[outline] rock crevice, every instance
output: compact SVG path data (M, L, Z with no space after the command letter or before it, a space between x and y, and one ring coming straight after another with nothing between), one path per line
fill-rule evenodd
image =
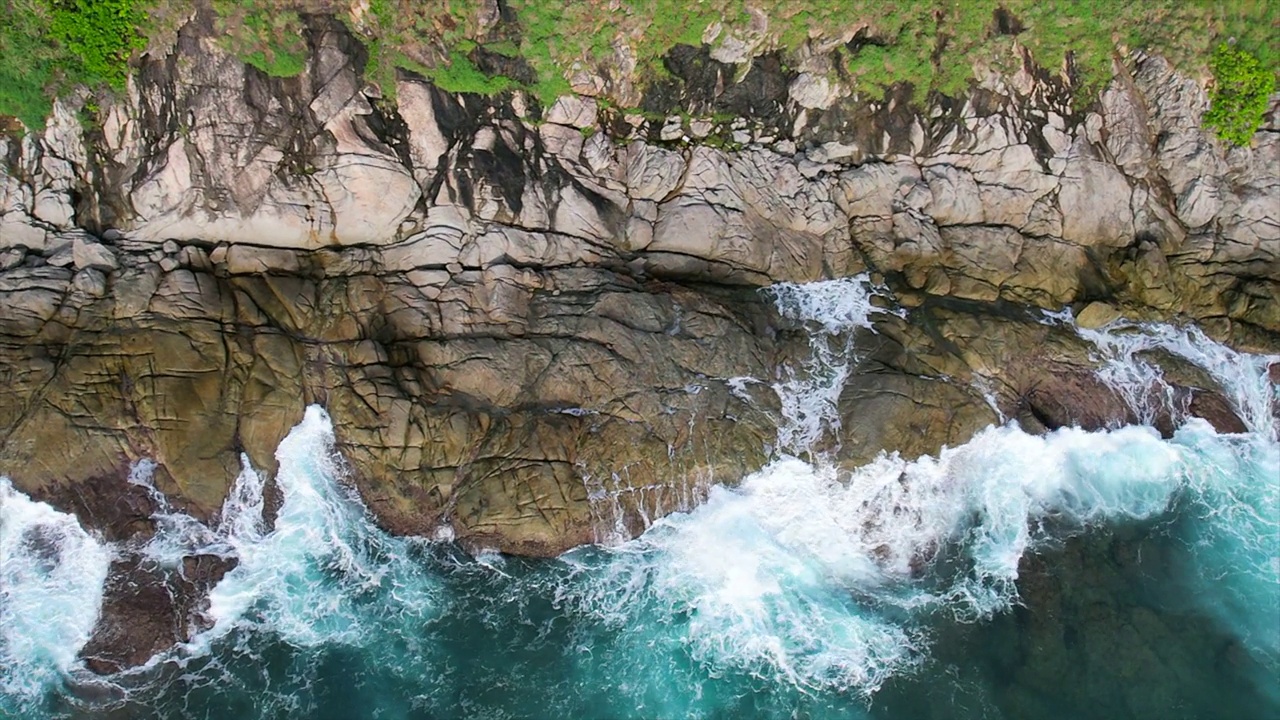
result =
M297 79L270 78L223 53L194 21L168 56L148 59L96 130L83 129L71 101L57 103L46 131L0 144L0 467L22 491L75 511L84 523L121 540L150 532L146 508L117 503L133 463L155 461L155 483L177 506L205 520L216 514L244 457L270 474L277 444L312 401L329 409L354 482L379 521L396 533L449 534L467 545L542 556L640 531L655 518L696 504L713 482L732 482L759 466L776 434L776 396L735 392L731 378L773 381L781 366L809 351L806 333L779 317L759 288L871 272L906 315L882 314L860 345L863 363L842 394L840 459L857 464L886 449L914 456L964 441L984 425L1011 417L1033 431L1074 424L1097 428L1137 418L1095 378L1089 346L1069 328L1044 322L1041 312L1070 306L1093 317L1197 321L1210 334L1249 350L1280 347L1280 137L1276 105L1250 147L1226 148L1199 126L1206 93L1157 57L1131 54L1093 108L1070 109L1059 81L1025 66L1014 78L989 77L967 97L912 104L897 90L881 100L837 96L765 56L736 81L711 58L682 50L670 59L677 81L643 100L666 111L682 101L690 117L650 121L584 97L565 97L543 110L518 93L488 98L447 93L403 72L389 102L362 81L363 50L338 22L308 19L309 65ZM1186 374L1178 389L1190 410L1229 430L1240 423L1210 384ZM151 578L111 597L146 601L174 584L134 562L130 573ZM103 663L134 663L140 655L94 646ZM736 139L728 148L685 138L706 137L715 127ZM198 614L185 604L170 625L185 634ZM204 588L226 569L206 568L183 587ZM757 113L724 122L711 115L728 107Z

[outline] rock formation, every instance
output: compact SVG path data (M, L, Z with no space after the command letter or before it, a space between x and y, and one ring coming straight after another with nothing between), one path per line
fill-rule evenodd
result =
M807 351L805 333L780 319L759 287L871 272L907 315L881 314L876 333L860 339L863 365L842 396L843 459L858 463L885 449L916 455L962 441L1003 414L1032 429L1074 424L1098 427L1134 418L1093 376L1089 346L1068 329L1040 322L1040 309L1083 308L1082 320L1185 318L1245 349L1280 347L1280 124L1276 104L1250 147L1228 149L1199 127L1206 93L1159 58L1135 53L1116 64L1116 79L1089 109L1072 109L1059 83L1029 62L1013 77L991 76L962 100L843 97L762 57L743 74L709 56L644 97L666 120L621 112L590 97L564 97L547 109L519 93L489 98L445 93L404 72L391 93L362 81L363 50L339 22L312 17L308 69L299 78L271 78L223 53L197 22L187 25L170 55L148 59L99 127L83 128L72 101L58 102L46 132L0 142L0 465L22 491L70 509L111 538L144 532L149 520L115 493L136 460L156 461L156 484L176 506L206 519L217 512L244 458L270 473L276 445L312 401L329 409L352 477L375 517L396 533L449 534L468 545L541 556L639 531L660 515L694 506L713 482L731 482L763 463L775 430L767 391L747 402L730 390L730 377L773 378L780 364ZM1240 423L1207 382L1191 377L1182 390L1194 410L1228 430ZM106 653L111 662L137 662L141 654Z

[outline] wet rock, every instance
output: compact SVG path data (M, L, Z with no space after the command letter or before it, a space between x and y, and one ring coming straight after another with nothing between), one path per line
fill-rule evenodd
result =
M101 613L93 635L79 654L89 669L101 675L111 674L144 664L155 655L192 638L194 634L211 626L213 621L208 615L208 592L237 564L236 560L213 555L186 556L177 568L163 568L144 555L132 554L111 563Z
M29 494L37 500L71 512L83 527L95 529L108 542L145 541L155 532L155 526L152 517L157 508L151 495L144 487L128 482L129 469L126 465L114 471L69 482L50 481L30 489ZM61 452L55 441L48 445L50 452Z
M1066 427L1078 427L1088 430L1099 430L1137 422L1139 419L1125 401L1091 371L1047 372L1025 393L1026 409L1044 427L1050 430Z
M604 101L563 97L537 123L525 97L445 94L407 72L396 83L396 107L368 101L357 41L339 22L315 16L307 37L317 51L305 73L287 82L249 70L193 24L171 59L147 58L131 95L109 105L93 167L76 115L60 105L50 131L12 149L0 177L0 246L32 251L0 277L0 463L23 489L79 487L146 457L161 464L166 493L202 517L217 511L243 455L270 473L276 445L311 401L329 407L362 496L389 528L425 535L446 524L462 539L511 551L550 554L596 538L601 498L619 497L620 526L637 533L649 519L696 502L700 489L754 468L774 427L713 378L768 377L806 341L776 329L757 287L876 271L913 312L909 320L880 323L883 344L841 400L850 462L886 449L931 453L1003 414L1032 429L1111 426L1136 416L1092 374L1087 343L1028 319L1023 308L1086 304L1082 323L1103 323L1117 306L1142 317L1182 317L1226 323L1265 350L1280 332L1276 138L1261 132L1251 150L1227 153L1198 126L1208 98L1160 59L1135 53L1091 114L1064 106L1062 81L1033 73L983 87L964 102L907 98L893 88L883 102L840 96L817 55L794 67L778 53L756 54L768 24L754 14L751 28L709 32L707 47L677 46L665 59L670 74L644 94L644 110L671 121L647 125L638 114L614 123ZM734 143L771 142L775 149L724 150L697 143L667 148L651 140L682 141L685 119L732 114ZM88 214L77 222L117 228L110 248L69 229L45 227L27 213L40 192L51 212L68 203ZM1180 378L1187 407L1223 428L1236 427L1212 383ZM634 86L590 69L581 73L594 92ZM1018 19L996 14L992 28L1016 34ZM1182 418L1172 411L1157 421L1166 433ZM102 196L72 203L91 186Z
M1200 390L1189 390L1190 398L1188 405L1188 414L1208 421L1218 433L1242 433L1248 431L1248 427L1237 414L1229 401L1219 393Z
M1076 325L1085 329L1098 329L1122 317L1121 312L1109 304L1098 302L1092 302L1083 309L1076 318Z

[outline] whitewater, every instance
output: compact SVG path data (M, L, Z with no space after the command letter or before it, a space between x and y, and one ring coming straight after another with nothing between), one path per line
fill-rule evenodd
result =
M1191 328L1123 323L1080 333L1095 346L1103 378L1149 423L1163 404L1183 421L1168 440L1146 424L1089 432L1071 427L1033 436L1011 422L986 428L965 444L910 461L890 452L861 467L847 468L821 451L857 429L841 427L835 400L857 364L857 338L872 331L876 289L861 277L770 289L780 314L808 330L811 356L776 379L725 379L736 391L763 386L778 397L777 436L770 463L731 486L715 486L699 507L664 517L637 539L579 548L551 561L466 553L446 539L397 538L380 531L348 483L328 414L313 405L280 445L276 481L284 501L270 530L263 519L265 478L246 460L217 522L206 525L170 507L140 462L131 478L157 498L157 534L142 551L156 563L176 568L185 554L204 553L239 559L209 596L213 626L141 668L99 678L76 659L94 628L115 547L81 528L73 517L29 499L0 479L0 715L23 717L451 718L598 717L1018 718L1055 703L1034 697L1034 669L1052 662L1026 657L1023 639L1044 631L1023 581L1037 562L1083 595L1061 603L1060 615L1101 605L1127 608L1117 632L1157 633L1147 615L1184 627L1138 675L1111 677L1092 706L1061 705L1061 717L1268 717L1280 710L1280 430L1268 365L1280 358L1237 353ZM1203 420L1183 417L1158 368L1142 358L1153 347L1177 354L1209 373L1224 389L1248 432L1220 435ZM1123 586L1078 558L1135 549L1135 577ZM1088 648L1091 629L1072 625L1059 666L1120 651ZM1184 686L1135 691L1155 660ZM1121 600L1083 597L1104 585Z

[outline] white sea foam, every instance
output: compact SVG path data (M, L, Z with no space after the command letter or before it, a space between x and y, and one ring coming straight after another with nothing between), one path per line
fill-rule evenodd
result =
M421 615L428 608L432 582L407 556L406 546L413 541L389 537L373 524L355 492L339 481L343 471L333 449L333 430L328 414L317 406L309 406L301 423L282 441L276 456L280 468L275 480L284 498L271 533L261 523L263 479L247 464L224 508L221 529L240 562L216 587L210 595L210 612L215 620L214 628L197 640L197 645L210 642L246 624L273 632L297 647L327 643L363 644L363 625L369 609L364 604L376 601L381 593L393 592L398 600L395 611Z
M784 377L772 386L779 399L782 414L777 431L779 450L797 455L810 452L827 433L838 433L840 425L837 400L856 360L853 353L854 330L872 328L871 316L880 310L871 303L874 292L866 275L856 277L802 284L780 283L769 288L781 316L801 324L810 332L810 355L799 368L782 368Z
M1280 522L1280 451L1271 410L1275 389L1265 378L1266 359L1233 353L1194 331L1151 326L1109 329L1094 336L1110 382L1139 403L1161 379L1140 353L1155 346L1179 354L1212 374L1225 388L1251 431L1239 436L1218 435L1204 421L1190 420L1167 442L1143 426L1094 433L1069 428L1034 437L1012 425L988 428L963 445L909 462L892 453L849 471L807 450L839 430L836 400L856 361L851 333L871 324L871 291L864 277L827 283L774 288L781 314L810 328L810 360L774 385L784 407L777 444L786 452L733 488L716 487L696 510L662 518L643 537L608 548L580 549L532 575L495 554L483 555L466 571L493 575L504 603L486 621L499 628L500 613L535 596L547 597L576 624L604 624L609 645L582 648L582 667L611 656L635 665L691 657L707 679L738 671L802 689L874 693L890 676L919 666L930 647L925 619L947 614L965 622L999 612L1016 601L1019 566L1025 555L1065 534L1119 521L1151 519L1175 511L1193 520L1198 602L1239 628L1248 648L1280 658ZM277 451L282 505L271 531L263 520L265 478L245 463L215 527L206 527L170 508L141 462L133 478L156 498L159 534L144 550L171 564L185 552L214 551L240 560L210 595L214 626L176 654L202 657L220 643L245 648L253 637L276 636L295 649L347 644L384 658L379 672L422 672L432 636L425 630L439 608L439 578L420 562L419 542L389 537L373 524L355 493L344 484L328 414L312 406ZM23 671L0 670L6 696L40 693L70 667L93 625L111 552L67 516L25 499L0 480L1 659ZM586 479L588 492L608 493L610 482ZM676 700L662 715L689 714ZM745 379L730 381L747 395ZM647 667L630 676L642 684Z
M1199 515L1204 531L1222 545L1201 567L1247 577L1220 602L1253 619L1273 617L1280 598L1280 516L1277 499L1280 463L1269 405L1274 392L1264 373L1270 359L1237 354L1194 331L1151 325L1126 334L1112 330L1092 335L1107 363L1102 376L1137 405L1164 385L1158 371L1137 355L1155 346L1179 354L1211 373L1225 386L1253 433L1241 439L1218 435L1204 421L1190 420L1167 442L1146 426L1094 432L1071 428L1033 437L1013 425L986 428L966 444L909 463L893 452L851 472L839 471L824 458L780 457L733 489L715 488L703 507L660 520L645 536L609 551L609 560L590 581L561 592L594 616L626 626L641 612L655 612L661 625L680 629L678 642L711 667L746 670L800 686L873 692L887 677L917 664L928 646L916 622L921 613L947 612L962 622L987 617L1016 603L1019 566L1025 556L1053 539L1107 523L1151 519L1167 513L1181 497ZM773 386L784 406L778 446L798 454L838 427L835 403L854 361L849 331L870 326L870 291L862 279L774 289L781 314L810 327L812 353L807 363ZM1277 633L1253 623L1258 648L1278 647Z
M14 712L17 718L34 708L45 691L58 684L77 665L77 655L91 635L101 608L103 588L112 556L111 548L82 529L74 516L56 511L47 504L35 502L15 489L7 478L0 477L0 711Z
M1140 324L1118 321L1096 330L1078 329L1080 335L1094 343L1104 364L1098 374L1110 387L1118 392L1139 415L1148 422L1161 407L1179 415L1182 409L1176 406L1173 393L1158 366L1142 357L1142 353L1158 349L1177 355L1207 372L1222 386L1233 406L1251 432L1280 440L1280 420L1277 415L1280 404L1280 387L1271 383L1267 371L1269 365L1280 362L1280 355L1263 355L1240 353L1207 337L1199 328L1154 324Z
M181 567L183 558L195 554L214 554L226 557L233 556L233 551L222 536L199 520L173 507L165 494L154 485L154 470L156 466L153 460L143 459L133 464L128 479L129 483L144 488L150 496L156 508L151 517L156 527L156 532L142 548L142 554L163 568L174 569Z
M681 641L701 660L713 666L746 670L802 686L873 692L889 676L918 664L927 645L916 620L920 613L943 611L967 622L1003 610L1017 599L1018 564L1024 555L1057 534L1117 520L1152 518L1167 510L1174 497L1196 477L1197 460L1183 435L1166 444L1151 429L1135 427L1091 433L1071 428L1035 437L1012 426L988 428L965 445L910 462L890 454L850 473L784 456L747 478L736 489L716 488L707 503L690 513L666 517L642 537L610 552L610 560L575 598L583 609L625 625L642 607L668 618L689 616ZM1207 430L1195 427L1197 443Z

